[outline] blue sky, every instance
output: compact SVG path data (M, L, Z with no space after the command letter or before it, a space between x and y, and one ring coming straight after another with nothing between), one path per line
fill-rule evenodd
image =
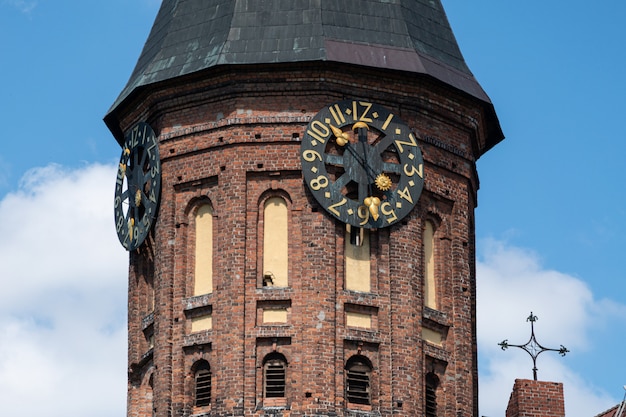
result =
M626 356L622 354L626 331L626 275L623 264L626 243L626 137L625 110L626 2L609 0L596 4L575 0L565 3L552 0L522 2L446 0L442 1L468 65L491 98L507 138L478 162L481 185L477 212L480 386L480 415L491 417L502 416L515 378L532 378L529 355L515 348L502 352L496 344L506 338L512 343L525 343L531 330L525 319L532 310L539 318L535 328L539 342L549 347L567 346L571 351L565 358L547 352L538 357L539 379L564 382L568 417L593 416L621 400L626 379ZM128 80L159 7L158 0L0 0L0 123L2 127L0 154L0 307L0 415L78 416L88 406L94 416L124 415L126 382L126 346L125 317L127 257L114 235L112 201L116 161L120 151L101 119ZM32 383L37 384L40 401L32 402Z

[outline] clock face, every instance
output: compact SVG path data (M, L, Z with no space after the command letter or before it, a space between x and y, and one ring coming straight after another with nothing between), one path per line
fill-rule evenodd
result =
M305 182L315 198L332 216L352 226L372 229L390 226L405 217L416 204L423 187L423 158L417 143L417 137L400 118L382 106L359 100L345 100L333 104L321 110L308 125L301 146L302 169Z
M142 244L149 232L157 213L161 185L160 160L156 138L153 129L146 123L140 122L128 131L125 136L125 142L120 159L116 180L114 206L115 222L118 237L122 245L129 251L136 249Z

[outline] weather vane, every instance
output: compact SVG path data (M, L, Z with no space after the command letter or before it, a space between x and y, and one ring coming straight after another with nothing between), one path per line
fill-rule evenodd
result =
M534 322L538 320L538 317L531 312L529 317L527 319L531 324L531 336L528 342L522 345L509 344L507 339L498 344L504 351L509 347L517 347L524 350L532 357L533 363L533 376L535 381L537 381L537 368L536 363L538 355L546 351L553 351L558 352L561 356L565 356L570 351L562 345L561 345L559 349L546 348L537 342L534 332Z

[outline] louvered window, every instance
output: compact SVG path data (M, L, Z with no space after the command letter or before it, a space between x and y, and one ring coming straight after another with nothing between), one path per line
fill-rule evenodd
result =
M437 417L437 410L436 391L438 384L438 380L437 376L432 373L428 373L426 376L425 397L425 417Z
M286 375L286 362L280 359L273 359L266 362L264 366L264 380L265 398L281 398L285 397Z
M205 406L210 405L211 399L211 374L208 362L204 361L199 366L195 373L195 406Z
M371 367L365 362L358 359L354 360L350 359L346 368L346 394L348 402L351 403L369 405L371 401L370 392L370 383Z

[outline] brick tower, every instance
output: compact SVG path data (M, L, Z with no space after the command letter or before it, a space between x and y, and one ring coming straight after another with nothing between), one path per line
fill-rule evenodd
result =
M503 138L493 106L465 64L439 0L256 0L164 0L131 78L104 120L123 150L116 185L116 229L130 256L129 281L128 416L448 416L477 416L476 304L474 216L478 186L476 160Z

